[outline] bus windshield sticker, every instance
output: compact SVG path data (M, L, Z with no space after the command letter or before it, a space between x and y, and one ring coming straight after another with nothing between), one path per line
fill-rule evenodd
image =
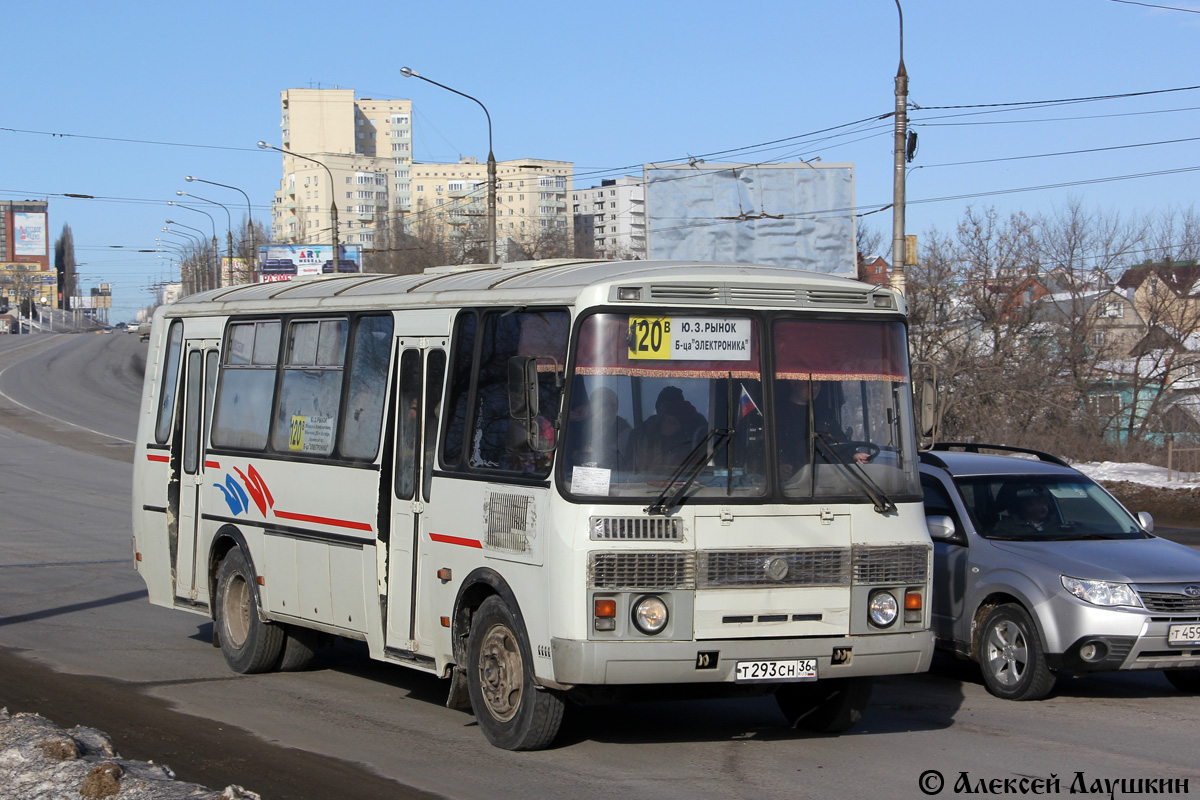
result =
M572 493L578 495L594 495L607 496L609 492L611 475L611 470L606 468L575 466L572 471L571 488Z
M730 319L710 317L631 317L629 319L628 344L628 358L637 360L748 361L752 360L752 323L750 319Z

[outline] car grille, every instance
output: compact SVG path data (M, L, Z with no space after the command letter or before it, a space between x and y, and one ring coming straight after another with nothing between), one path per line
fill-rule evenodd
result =
M924 545L901 545L879 546L855 545L853 549L853 578L855 584L869 585L922 584L927 580L929 559L931 547Z
M1153 592L1138 589L1138 594L1146 608L1151 612L1175 614L1183 614L1200 612L1200 597L1190 597L1181 593Z

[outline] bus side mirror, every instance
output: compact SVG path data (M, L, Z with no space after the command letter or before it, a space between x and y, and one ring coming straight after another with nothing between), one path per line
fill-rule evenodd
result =
M533 357L517 356L509 359L508 366L508 396L510 415L513 419L530 420L539 412L537 359Z
M922 381L920 393L920 403L919 407L921 435L925 437L933 436L936 424L936 386L933 378L927 378Z

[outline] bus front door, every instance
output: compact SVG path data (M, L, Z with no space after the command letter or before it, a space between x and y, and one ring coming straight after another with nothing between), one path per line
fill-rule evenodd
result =
M410 660L422 661L429 655L421 652L422 631L417 617L418 573L423 512L430 499L431 478L441 410L442 389L446 370L445 337L421 339L402 337L399 348L400 355L396 395L395 441L390 538L388 546L386 647L390 655Z
M197 537L200 518L200 502L205 476L205 453L209 430L218 363L218 344L217 340L194 339L185 340L183 370L182 452L180 457L178 535L175 557L175 603L192 605L198 602L197 569Z

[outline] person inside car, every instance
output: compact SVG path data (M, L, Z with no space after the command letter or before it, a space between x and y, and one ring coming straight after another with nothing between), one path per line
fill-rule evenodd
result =
M1049 491L1043 486L1028 486L1015 491L1007 506L1007 512L1002 514L995 528L995 535L1003 537L1018 537L1050 530L1052 526L1057 527Z

